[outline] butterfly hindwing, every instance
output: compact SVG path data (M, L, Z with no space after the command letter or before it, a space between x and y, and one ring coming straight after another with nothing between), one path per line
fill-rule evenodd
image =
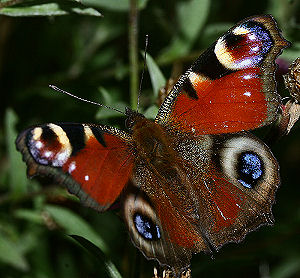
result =
M223 35L209 48L202 54L185 74L181 77L163 103L156 118L156 122L160 123L168 129L172 128L184 132L199 134L214 134L229 133L254 129L271 123L276 118L281 102L280 98L276 91L275 72L276 68L275 59L289 43L282 37L272 16L266 15L265 16L253 17L243 20Z
M128 194L124 194L123 207L124 219L133 243L147 258L157 260L162 265L172 270L174 277L179 278L181 273L189 268L192 255L201 251L211 252L210 248L201 235L201 232L192 225L188 218L181 214L181 210L174 206L166 196L162 195L149 197L141 190L138 187L132 186ZM146 178L149 183L151 179ZM152 185L148 183L146 186Z
M138 161L136 165L134 182L137 189L133 192L124 195L124 217L133 242L149 258L155 259L173 269L174 273L179 274L189 266L192 254L200 252L210 252L220 249L225 243L242 241L247 233L263 225L269 225L273 223L273 218L271 209L275 199L275 193L280 183L278 163L267 146L256 137L248 133L242 133L219 135L206 135L194 137L186 134L177 136L173 133L168 136L169 140L168 144L176 150L176 155L165 158L168 162L161 168L157 169L159 174L155 174L149 170L151 166ZM157 146L158 151L164 146Z
M100 125L93 125L70 123L65 123L61 124L48 124L34 127L26 130L20 134L16 141L18 150L22 152L23 158L28 166L28 176L41 175L51 176L57 182L66 186L70 192L78 196L85 205L89 206L101 211L109 207L117 198L130 178L133 166L133 158L131 150L131 138L129 134L116 129Z
M196 226L200 227L200 230L204 230L206 239L214 249L218 249L228 242L240 242L245 236L249 232L256 229L262 225L269 225L273 223L273 218L271 209L275 199L275 193L280 183L279 171L279 167L277 162L270 150L263 142L253 135L246 133L216 135L212 136L206 135L197 138L197 140L185 136L178 139L176 144L179 154L183 157L187 173L196 196L197 202L198 212L200 216L200 221Z

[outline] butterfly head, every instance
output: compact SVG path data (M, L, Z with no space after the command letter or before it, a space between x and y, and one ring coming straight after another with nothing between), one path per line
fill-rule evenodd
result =
M137 122L141 122L141 120L145 119L145 117L144 115L137 112L128 107L126 107L125 110L125 115L127 116L126 123L125 121L126 127L130 130L132 130L134 126L135 126Z

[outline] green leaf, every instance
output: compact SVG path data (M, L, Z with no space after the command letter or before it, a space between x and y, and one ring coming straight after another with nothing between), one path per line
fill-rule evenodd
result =
M190 51L192 45L197 38L200 32L204 25L209 14L210 0L190 0L186 1L178 2L177 15L179 25L178 27L181 32L176 34L173 38L169 46L163 50L158 59L162 63L167 63L171 62L176 59L185 55Z
M210 45L216 40L224 33L228 30L233 26L233 23L223 22L218 23L208 24L203 31L201 35L201 41L205 44L209 46Z
M9 163L10 167L9 168L9 184L11 193L13 198L17 198L23 195L27 190L27 183L28 185L26 174L26 166L22 159L21 155L16 149L15 142L17 135L15 128L15 126L18 120L16 115L13 110L7 108L5 115L5 124L6 144L8 152Z
M66 233L71 234L79 235L85 237L96 245L106 254L109 249L103 240L86 221L74 213L70 210L58 206L50 205L45 206L45 211L49 213L56 223L66 231Z
M83 237L74 235L71 235L72 239L73 238L84 247L100 261L105 263L106 270L109 275L109 277L114 278L122 278L121 274L119 272L114 264L109 260L107 258L103 252L96 246L94 244Z
M0 261L1 261L14 267L20 270L25 271L29 269L27 262L24 257L23 255L18 249L15 243L16 242L11 241L8 237L4 237L6 236L2 234L0 236Z
M120 101L115 102L112 97L106 89L102 87L99 88L99 89L101 96L102 103L110 107L117 109L121 111L125 111L126 104L124 102ZM95 116L96 120L109 119L107 118L118 117L123 117L124 115L112 109L101 107L98 111Z
M40 244L39 233L36 232L36 228L35 230L31 225L30 227L26 232L22 234L18 240L17 244L17 248L20 253L25 255L25 254L38 247L39 246L40 248Z
M284 50L283 54L281 54L280 58L288 60L292 62L293 61L297 58L300 57L300 42L297 42L293 43L291 48L287 49Z
M122 12L126 12L129 10L130 4L130 0L81 0L81 3L87 6L91 6L114 11ZM148 0L139 0L137 1L138 9L143 9L146 7Z
M146 118L149 119L155 119L156 116L158 112L158 107L155 105L151 105L153 106L148 107L148 109L145 109L147 110L143 113Z
M68 71L69 76L74 79L78 76L85 70L89 62L97 71L105 65L107 66L111 64L112 59L114 59L116 55L114 48L109 48L103 49L103 45L116 38L124 31L123 27L116 25L109 24L104 21L98 24L96 28L91 28L88 33L85 27L80 28L80 35L75 38L77 47L76 48L76 52L71 56L74 56L73 63L70 67Z
M147 54L147 60L146 58L147 65L149 72L151 80L153 91L155 96L157 96L160 89L166 85L166 80L159 68L151 56L152 55ZM144 56L144 53L143 54Z
M17 218L32 222L33 223L39 224L43 224L44 222L41 213L38 211L31 210L27 209L19 209L14 212L14 216Z
M114 110L109 109L104 107L103 107L99 109L96 114L95 117L96 120L101 120L116 117L123 117L124 115ZM125 111L126 104L123 102L116 102L112 107L117 109L121 111Z
M178 17L180 26L180 30L184 33L184 37L189 41L185 43L191 44L197 37L200 31L203 27L209 14L210 0L188 0L190 1L178 2Z
M67 15L73 13L82 15L97 16L102 16L100 12L92 8L88 8L80 4L75 1L59 1L55 2L37 1L26 1L19 5L2 8L0 11L0 14L4 15L17 17L20 16L54 16Z
M296 277L299 272L300 268L300 257L298 256L293 256L295 257L291 257L280 264L278 264L276 268L274 268L271 274L271 277L274 278L283 278Z
M190 48L190 46L183 38L177 37L176 37L167 48L164 49L157 59L158 62L163 64L164 63L169 63L180 57L182 57L187 54Z

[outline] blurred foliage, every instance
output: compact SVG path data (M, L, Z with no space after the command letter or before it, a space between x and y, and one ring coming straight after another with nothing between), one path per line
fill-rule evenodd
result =
M60 187L46 180L27 180L25 166L15 148L14 143L17 133L31 125L47 122L99 122L124 127L123 119L114 112L86 104L51 90L47 85L55 84L79 96L123 109L129 102L128 20L129 0L37 1L0 0L0 89L1 93L0 156L0 277L36 278L129 277L151 277L153 263L147 261L132 245L117 213L111 211L101 214L80 206L77 200ZM300 18L299 1L277 0L262 1L228 0L145 1L139 0L138 4L139 10L139 45L142 52L145 42L145 34L149 35L148 57L147 62L150 74L146 71L142 86L141 109L152 119L157 110L156 106L157 90L168 78L182 72L193 60L221 34L239 20L252 15L270 13L275 17L286 38L294 44L281 56L287 64L300 55ZM300 166L300 131L298 123L289 135L285 137L272 148L281 166L282 185L277 194L277 201L273 209L276 220L274 227L264 227L248 235L243 243L227 245L212 258L203 254L194 255L192 262L193 277L273 277L277 278L300 277L300 210L299 205L300 183L297 174ZM288 94L280 82L280 92L284 97ZM81 246L88 248L91 254L87 253ZM140 71L143 63L140 54Z

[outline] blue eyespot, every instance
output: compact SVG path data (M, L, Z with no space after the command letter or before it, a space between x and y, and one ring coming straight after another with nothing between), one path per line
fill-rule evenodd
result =
M135 213L134 217L133 215L133 220L136 228L138 232L144 239L149 240L157 240L161 238L160 230L158 226L154 224L152 220L146 216L139 213Z
M258 41L262 42L262 46L260 50L261 54L266 54L270 49L274 43L273 44L273 40L269 32L265 27L260 24L256 22L249 21L241 25L243 27L247 29L252 31L255 36L257 37L257 41Z
M242 152L238 159L237 168L238 180L244 187L249 188L253 188L257 183L263 175L264 171L264 168L263 163L260 157L256 154L252 152Z

